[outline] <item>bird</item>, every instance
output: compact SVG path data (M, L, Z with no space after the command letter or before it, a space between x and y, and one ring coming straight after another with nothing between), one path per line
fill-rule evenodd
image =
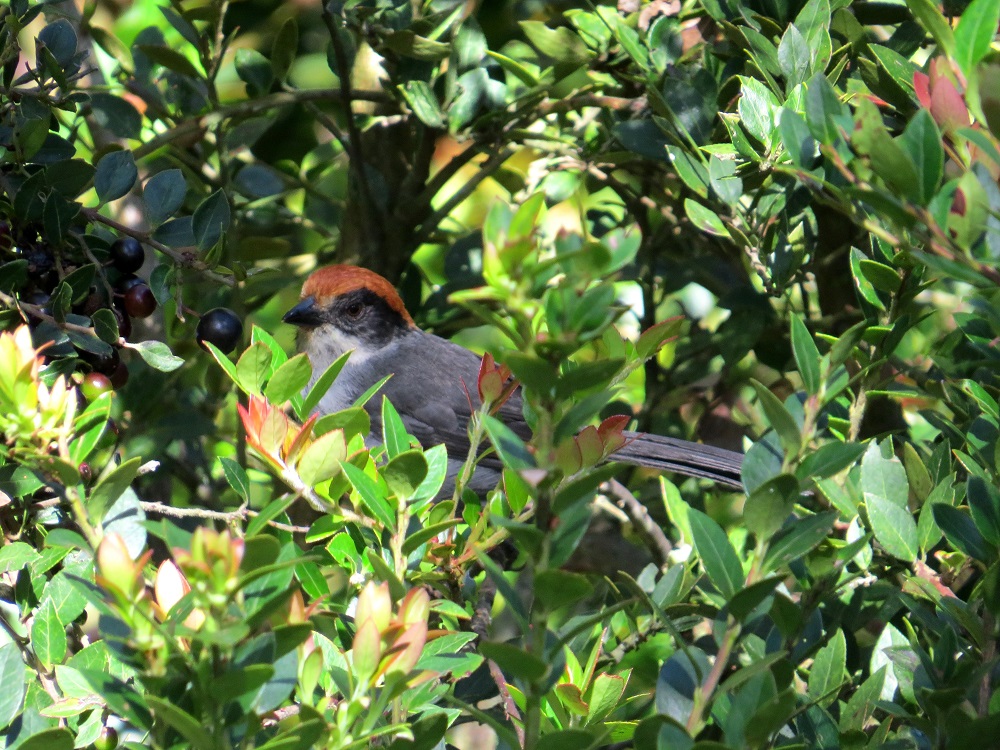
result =
M381 275L362 267L337 263L315 271L304 281L299 302L285 313L282 321L297 327L297 348L307 355L314 371L308 390L325 370L346 352L352 352L334 382L318 401L316 412L326 414L349 408L374 385L390 374L380 391L393 404L409 434L415 437L425 449L442 443L447 450L449 469L446 485L451 484L470 452L469 423L472 411L480 406L476 384L482 359L470 350L418 327L392 284ZM709 445L647 433L624 431L625 442L612 456L613 461L710 480L731 489L742 489L740 474L743 454ZM503 467L497 455L483 454L468 486L480 495L496 487ZM532 434L523 413L521 393L517 389L495 415L524 440ZM364 405L371 419L370 447L382 432L379 399L371 399Z

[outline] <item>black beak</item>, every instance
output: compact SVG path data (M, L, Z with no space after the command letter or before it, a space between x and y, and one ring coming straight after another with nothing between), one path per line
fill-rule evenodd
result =
M284 315L282 320L286 323L298 326L309 327L319 326L323 321L321 314L314 297L310 296L304 298Z

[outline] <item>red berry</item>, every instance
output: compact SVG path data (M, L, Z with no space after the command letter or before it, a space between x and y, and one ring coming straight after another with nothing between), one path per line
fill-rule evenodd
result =
M145 260L145 252L140 242L132 237L123 237L113 243L110 250L111 257L114 267L123 274L133 273L141 268Z
M109 378L105 375L95 372L90 372L84 379L81 389L82 393L88 401L93 401L102 395L113 390L112 384Z
M225 353L229 353L236 347L243 335L243 323L234 312L226 308L215 308L204 314L198 324L196 334L197 340L203 347L206 342L214 345Z
M89 484L93 477L93 472L91 466L85 462L79 463L78 469L81 479L85 484Z
M124 300L124 306L127 313L134 318L145 318L152 314L155 310L157 305L156 300L152 292L148 286L144 284L138 284L133 286L125 293Z

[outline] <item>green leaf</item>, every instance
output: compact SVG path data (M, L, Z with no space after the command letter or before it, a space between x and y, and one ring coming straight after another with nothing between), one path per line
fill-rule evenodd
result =
M850 265L856 288L861 297L866 301L878 309L883 311L886 309L875 288L862 269L862 263L871 261L864 256L858 248L852 247L850 253Z
M119 138L137 139L140 135L142 124L142 116L130 102L123 97L101 92L90 92L90 99L91 107L96 125L106 129Z
M299 475L306 484L312 486L332 478L338 474L343 462L347 457L347 448L344 433L340 430L332 430L319 437L308 446L299 459L296 466Z
M809 482L835 475L855 463L864 453L866 449L865 444L834 442L823 445L805 457L795 472L800 481Z
M100 478L90 493L86 504L91 517L95 519L103 518L105 512L125 491L135 478L142 461L141 457L135 457L124 462Z
M931 0L906 0L907 5L919 23L930 32L939 46L948 57L956 58L956 47L955 38L951 26L938 9L936 3Z
M892 267L864 257L858 261L858 268L862 276L876 289L883 292L892 294L898 292L901 285L901 279L897 271Z
M117 150L104 155L98 162L94 179L95 188L102 203L113 201L126 195L135 183L138 177L138 171L131 151L123 150Z
M831 705L837 698L835 690L845 682L847 677L846 664L846 641L843 630L838 629L825 646L818 651L809 672L808 681L808 694L810 698L823 706Z
M387 397L383 396L382 406L383 438L387 456L391 459L410 449L410 441L406 429L398 412Z
M812 169L819 155L819 150L816 142L809 130L805 118L799 113L787 108L781 108L777 114L779 132L782 142L792 161L799 168Z
M985 540L995 548L1000 547L1000 493L995 486L986 482L980 477L970 476L967 481L967 487L966 494L973 521Z
M0 574L19 570L25 566L39 559L40 555L33 547L23 542L15 541L6 544L0 548Z
M907 508L908 494L908 486L905 468L897 458L884 458L878 444L871 442L862 460L860 480L860 488L865 498L876 497L883 499L901 508Z
M250 486L249 479L246 472L242 466L234 460L223 456L220 460L226 479L231 488L246 502L249 498Z
M301 353L284 362L273 374L267 384L264 394L272 404L281 404L295 397L307 386L312 374L312 367L306 354Z
M224 191L219 189L201 202L194 212L192 219L192 226L196 245L203 251L209 250L217 244L231 224L231 211L228 199Z
M416 550L422 545L428 542L439 534L461 523L461 519L451 519L439 522L423 528L418 531L408 534L401 548L404 555L409 555Z
M992 0L973 0L964 10L954 33L955 45L955 58L966 76L970 77L977 64L989 53L1000 23L1000 4Z
M381 474L393 494L401 500L408 500L413 497L426 476L428 471L428 465L421 450L408 450L394 456L381 470Z
M926 207L937 193L944 169L944 153L941 134L929 111L921 107L907 125L900 139L916 168L918 179L918 202ZM1000 2L994 6L1000 8Z
M841 137L841 131L846 127L853 127L851 120L832 85L823 74L815 74L806 85L806 100L805 113L807 125L813 137L821 144L832 145Z
M811 395L817 394L822 383L822 375L820 371L820 353L805 324L798 315L792 315L791 322L791 341L796 363L807 391Z
M188 741L197 750L215 750L215 743L210 734L201 726L201 722L168 700L147 693L145 698L155 718L165 723L174 729Z
M271 368L273 355L271 350L264 342L254 342L240 356L235 367L238 385L247 393L253 395L261 395L261 389L271 372ZM268 398L275 403L283 403Z
M788 474L782 474L765 482L750 493L744 505L744 521L749 531L761 541L769 540L772 535L780 529L790 514L799 496L800 489L799 484L795 477Z
M446 123L445 117L433 92L426 81L418 80L411 80L397 87L416 117L427 126L433 128L443 128Z
M913 562L917 557L919 545L917 527L912 515L906 507L901 507L883 497L865 494L865 502L868 517L874 536L890 555L907 562Z
M556 569L548 569L539 572L535 577L534 590L537 602L550 612L577 602L593 592L593 585L585 576L578 574Z
M794 87L806 81L811 73L812 52L800 30L794 24L790 24L786 29L779 44L777 53L779 65L786 80L786 91L790 92Z
M982 536L970 515L960 509L944 503L934 503L932 507L933 518L949 542L958 550L985 563L992 563L995 559L995 555L990 552Z
M342 465L344 473L364 505L375 517L380 522L388 529L393 530L395 526L394 514L389 504L375 481L365 474L363 470L345 461Z
M838 511L827 511L827 512L807 517L788 525L785 531L772 542L765 557L762 569L765 572L779 569L792 561L803 557L827 537L839 515Z
M117 320L113 312L107 308L101 308L93 313L91 318L95 332L101 340L109 344L114 345L118 343L120 335L118 329Z
M26 668L19 649L16 643L8 642L0 647L0 685L4 686L0 693L0 730L6 729L20 713L23 699L27 688ZM4 547L0 552L8 548Z
M143 192L147 218L153 226L158 226L173 215L183 204L187 191L187 184L180 169L168 169L154 175L146 182Z
M68 645L64 624L59 620L54 602L50 599L46 599L39 608L35 610L31 631L31 641L34 652L43 665L50 667L55 664L62 662L66 657Z
M23 742L16 745L21 750L73 750L75 745L73 734L66 728L58 727L35 732Z
M301 418L312 413L335 380L348 360L352 350L349 350L339 357L322 373L303 398Z
M776 114L779 103L773 93L762 83L756 79L743 76L737 76L741 83L741 95L738 104L738 111L741 122L748 132L769 150L772 144L773 135L776 125Z
M203 76L190 60L181 53L166 46L146 44L139 44L137 48L152 61L183 76L197 79Z
M171 372L184 364L184 360L174 355L165 343L158 341L145 341L127 345L127 348L137 351L144 361L153 368L162 372Z
M791 455L796 455L800 449L802 440L798 425L794 417L775 395L766 387L758 381L751 379L751 383L757 393L760 404L770 424L777 434L786 452Z
M274 69L274 75L279 81L284 80L298 51L299 43L299 34L295 17L289 17L284 22L274 38L271 51L271 63Z
M518 470L530 469L535 467L534 458L528 450L526 445L522 439L501 421L491 416L483 417L483 423L486 433L505 466Z
M715 521L700 511L690 507L688 514L688 519L691 529L694 544L701 562L709 579L727 600L737 593L744 586L745 578L739 559L724 531Z
M685 213L694 226L702 231L712 235L723 237L729 237L729 233L726 229L725 225L716 213L703 205L687 197L684 202Z
M259 97L269 92L274 80L274 71L270 62L264 55L253 49L241 48L236 50L234 63L238 76L247 86L247 94L251 97Z
M530 42L543 54L558 62L572 64L578 64L586 62L594 56L594 52L589 49L579 35L565 25L555 28L548 28L543 21L520 21L519 24Z

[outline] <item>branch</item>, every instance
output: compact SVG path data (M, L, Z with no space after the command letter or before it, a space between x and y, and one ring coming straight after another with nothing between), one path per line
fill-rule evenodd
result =
M249 517L257 517L259 513L244 506L234 511L227 512L196 508L179 508L158 502L146 501L140 501L139 505L144 512L149 512L176 518L196 518L222 521L226 523L230 523L242 521ZM275 528L293 533L307 533L311 527L286 524L272 520L266 523Z
M118 232L132 237L152 247L170 258L177 264L183 267L192 269L211 280L233 288L236 284L235 278L220 274L212 270L192 252L180 252L152 238L151 233L138 230L129 227L101 214L98 209L90 208L83 208L82 212L90 221L103 224L114 229Z
M426 241L437 226L459 205L472 195L482 181L494 173L514 152L512 148L506 147L494 154L481 165L480 171L442 205L438 210L422 223L419 231L413 242L413 246L418 246Z
M650 516L648 510L626 487L616 480L611 480L604 485L604 489L613 497L617 506L625 512L656 561L661 568L669 563L669 556L672 550L672 544L658 524Z

